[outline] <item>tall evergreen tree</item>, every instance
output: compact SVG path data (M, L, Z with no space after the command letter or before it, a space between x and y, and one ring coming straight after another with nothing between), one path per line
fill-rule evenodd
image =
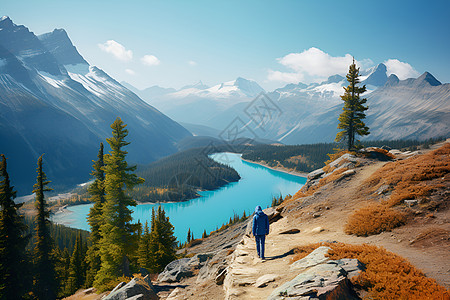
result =
M104 182L105 178L104 169L104 148L103 143L100 143L100 147L97 158L97 161L93 161L93 170L91 174L94 178L94 182L89 186L88 191L91 196L90 200L95 204L91 208L87 218L91 229L90 237L91 243L91 247L89 247L86 259L88 267L86 279L86 283L89 287L93 284L96 273L99 271L101 263L99 243L101 237L100 232L100 227L102 223L102 208L105 201L105 187Z
M152 230L150 236L150 252L153 258L152 268L152 272L157 273L161 272L167 264L176 259L176 247L177 243L176 238L173 234L174 227L170 222L168 217L165 216L165 212L163 208L159 205L156 215L152 210L152 219L155 219L152 223Z
M25 249L29 238L26 234L27 227L24 222L23 216L18 213L18 210L23 204L15 204L14 199L16 196L16 192L10 184L9 176L7 172L7 165L6 158L2 153L0 164L0 196L0 299L20 299L26 293L26 288L21 271L24 270L26 255Z
M346 78L349 83L348 87L344 87L345 93L341 98L344 102L343 111L339 117L338 129L342 130L336 134L336 142L346 141L348 150L354 149L355 145L355 135L363 136L370 134L369 129L362 120L366 117L365 112L369 107L363 105L368 101L364 98L360 99L360 95L366 91L365 85L358 87L359 82L359 68L356 67L354 60L350 66L348 74L347 73Z
M133 254L137 247L137 225L131 223L132 219L131 212L128 206L136 206L136 201L129 197L126 192L130 190L136 185L145 181L134 174L136 166L129 166L125 160L127 152L121 149L130 143L124 140L128 134L126 126L120 118L117 118L111 126L113 137L106 139L111 148L110 154L105 155L105 202L102 207L102 223L100 227L101 238L99 243L101 259L101 267L95 278L94 285L101 288L116 278L123 275L129 275L129 259Z
M77 237L74 250L70 260L68 276L66 287L66 294L71 295L75 293L79 288L83 286L85 277L85 271L83 267L85 256L84 258L83 244L81 234L81 232Z
M38 158L37 177L37 181L32 192L35 193L37 214L35 221L36 240L34 249L35 261L34 293L38 299L56 299L56 292L57 286L55 268L55 262L51 254L52 253L53 243L50 233L50 226L49 213L44 195L44 191L50 191L53 189L46 187L50 183L47 179L42 167L43 164L42 159L43 155Z
M150 231L148 226L148 222L146 220L143 233L140 238L138 253L138 261L139 267L144 268L148 270L152 270L152 257L150 247Z

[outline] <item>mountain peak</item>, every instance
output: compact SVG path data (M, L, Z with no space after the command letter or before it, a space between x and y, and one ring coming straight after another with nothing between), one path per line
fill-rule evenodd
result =
M385 84L385 86L393 86L398 84L399 83L399 79L395 74L391 74L388 78Z
M89 65L79 53L72 43L67 33L64 29L54 29L52 32L46 33L38 36L38 38L41 42L55 57L60 64L65 65L75 65L80 64Z
M201 90L207 89L210 87L206 85L200 80L199 81L193 84L184 86L179 90L182 90L191 88L195 88Z
M5 16L7 15L4 16L0 18L0 22L7 22L12 23L11 18L10 20L9 16Z
M441 85L441 82L436 79L432 74L428 72L424 72L421 76L416 79L416 83L417 81L419 84L425 82L432 86L437 86Z
M252 80L248 80L244 78L240 77L239 77L234 81L234 86L235 86L245 94L248 96L253 97L264 91L264 89L256 82Z
M361 83L368 85L378 86L382 86L386 83L388 79L387 74L387 66L382 63L381 63L377 65L377 66L367 78Z

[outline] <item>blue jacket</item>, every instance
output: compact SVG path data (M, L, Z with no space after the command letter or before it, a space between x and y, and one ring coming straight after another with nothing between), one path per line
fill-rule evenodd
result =
M255 210L255 214L253 218L253 221L252 232L254 236L259 235L265 235L269 234L269 222L268 217L262 210L260 206L257 206Z

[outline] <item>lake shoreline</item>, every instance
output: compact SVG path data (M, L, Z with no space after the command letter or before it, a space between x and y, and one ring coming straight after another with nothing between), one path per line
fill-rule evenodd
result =
M309 173L304 172L300 172L296 171L281 167L272 167L264 163L260 162L253 161L245 159L244 160L241 156L241 160L246 161L244 162L256 164L272 170L281 172L296 176L307 178L307 177Z

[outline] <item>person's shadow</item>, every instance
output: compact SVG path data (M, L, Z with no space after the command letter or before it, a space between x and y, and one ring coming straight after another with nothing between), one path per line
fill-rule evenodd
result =
M287 256L295 254L294 249L292 249L287 252L283 254L275 256L267 256L266 255L265 260L273 260L283 258Z

